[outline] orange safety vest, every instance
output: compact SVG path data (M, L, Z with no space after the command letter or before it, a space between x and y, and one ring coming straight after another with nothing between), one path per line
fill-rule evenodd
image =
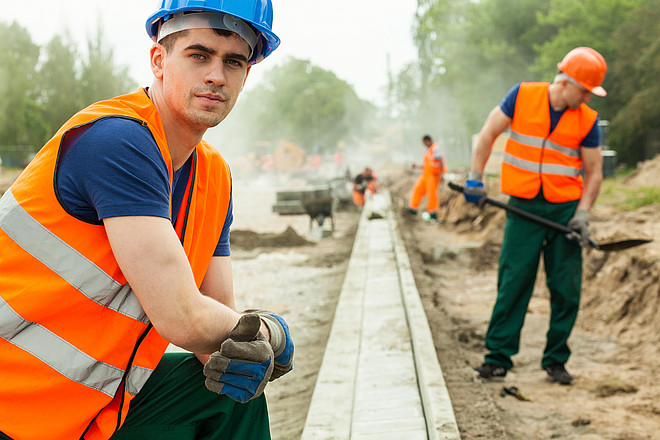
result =
M549 83L521 83L516 101L510 136L506 144L501 169L501 191L512 196L528 199L534 198L542 187L544 198L554 203L578 200L582 194L582 165L580 145L592 128L597 116L596 112L583 103L577 110L566 109L554 130L550 133L550 116L548 90Z
M83 222L68 214L59 203L54 184L60 151L67 146L67 136L78 128L106 117L134 119L150 130L167 165L171 188L173 171L163 128L158 113L144 90L140 88L134 93L94 104L73 116L42 149L0 200L0 431L17 439L79 439L87 429L84 439L108 439L125 417L131 400L140 390L160 360L169 343L152 328L149 320L118 266L107 238L104 226ZM231 179L228 166L217 150L202 141L196 148L186 191L175 228L191 266L197 286L201 284L219 239L227 212L231 190Z
M429 173L435 175L439 175L444 171L442 168L442 160L435 158L436 152L441 147L436 143L432 143L427 149L424 154L423 159L423 173Z

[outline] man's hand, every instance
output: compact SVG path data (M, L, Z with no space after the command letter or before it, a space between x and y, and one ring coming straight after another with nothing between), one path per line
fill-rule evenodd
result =
M257 314L246 314L239 319L238 323L229 335L228 339L223 342L220 350L211 355L203 370L206 380L205 384L208 389L219 394L224 394L236 401L244 403L261 394L273 372L274 365L273 361L274 355L271 346L260 332L261 320Z
M480 177L480 173L475 173L471 172L468 176L468 178L465 183L463 193L466 201L473 203L480 207L484 204L487 193L482 182Z
M580 246L584 247L588 247L590 244L590 236L588 226L588 211L580 209L577 209L573 217L569 221L567 226L575 231L569 234L569 239L579 242Z
M270 343L275 355L274 362L274 368L270 380L274 380L282 376L292 370L292 366L294 351L294 345L289 330L288 326L284 319L280 316L271 312L263 310L248 310L245 312L253 313L257 313L266 325L271 335Z

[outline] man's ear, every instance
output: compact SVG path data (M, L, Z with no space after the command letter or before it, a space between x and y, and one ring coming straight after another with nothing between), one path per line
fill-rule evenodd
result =
M150 54L150 63L151 69L154 75L158 79L162 79L163 75L163 67L164 59L166 55L166 50L164 46L160 44L156 43L151 47Z

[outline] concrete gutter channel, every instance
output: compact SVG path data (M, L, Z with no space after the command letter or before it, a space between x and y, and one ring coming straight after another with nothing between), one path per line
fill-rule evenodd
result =
M389 194L385 192L370 197L364 206L321 367L317 379L301 440L402 440L459 440L460 436L449 396L437 358L431 333L413 276L408 256L391 211Z

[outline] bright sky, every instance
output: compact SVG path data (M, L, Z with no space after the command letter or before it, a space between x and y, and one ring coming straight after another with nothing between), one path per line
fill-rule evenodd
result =
M276 64L281 64L287 56L311 60L314 64L331 71L354 87L360 98L382 103L383 89L387 85L388 56L390 69L395 72L416 58L416 51L412 42L411 31L417 0L398 0L394 1L370 0L274 0L274 31L282 40L281 46L266 60L253 69L246 88L259 82L264 70ZM9 1L3 0L1 22L15 21L27 28L35 43L42 45L67 28L83 50L89 34L95 34L99 22L103 22L104 34L114 51L116 63L128 66L131 74L141 85L150 85L151 75L148 64L148 51L151 43L144 28L146 18L154 12L160 2L156 0L49 0Z

